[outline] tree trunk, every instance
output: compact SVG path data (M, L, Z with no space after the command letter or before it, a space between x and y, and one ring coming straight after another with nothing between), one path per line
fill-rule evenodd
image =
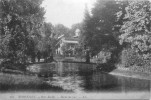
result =
M90 51L86 50L86 63L90 63L90 57L89 52Z

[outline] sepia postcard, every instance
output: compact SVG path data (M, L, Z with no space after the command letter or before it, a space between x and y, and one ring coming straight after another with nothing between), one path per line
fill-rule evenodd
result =
M151 0L0 0L0 100L151 100L151 82L150 84L151 76Z

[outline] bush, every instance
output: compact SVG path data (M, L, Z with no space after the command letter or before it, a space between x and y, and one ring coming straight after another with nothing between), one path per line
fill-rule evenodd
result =
M5 60L7 61L3 61L0 65L0 69L3 70L1 69L6 69L17 70L26 71L26 65L21 63L17 63L17 64L13 62L10 60Z
M121 58L121 62L122 66L126 67L130 67L128 68L133 71L144 72L151 72L151 66L150 68L151 64L150 61L151 63L151 59L149 56L147 59L143 56L145 55L141 55L136 52L135 51L135 50L128 48L130 49L124 49L122 52Z
M141 66L131 66L130 69L132 71L134 71L146 73L151 73L151 69L150 64L148 61L145 65Z
M135 50L128 48L130 49L125 49L122 51L121 60L122 65L126 66L124 67L129 67L135 65L140 65L138 66L142 65L143 61L142 57L137 53L136 54Z
M97 61L99 63L106 63L110 58L111 60L111 52L107 51L100 51L97 56L98 56Z

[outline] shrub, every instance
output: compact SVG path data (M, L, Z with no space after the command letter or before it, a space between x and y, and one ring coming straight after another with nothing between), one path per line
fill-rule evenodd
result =
M122 51L121 60L122 65L126 66L124 67L129 67L135 65L141 65L141 64L143 61L143 59L138 55L139 54L135 52L135 50L128 48L130 49L125 49Z
M122 66L126 67L130 67L128 68L133 71L144 72L151 72L151 66L150 68L151 64L151 59L149 55L151 54L145 55L144 54L142 55L140 54L134 51L136 50L132 49L128 48L130 49L124 49L122 52L121 58L121 62Z
M98 63L106 63L111 57L111 52L107 51L100 51L98 55L98 58L97 59Z

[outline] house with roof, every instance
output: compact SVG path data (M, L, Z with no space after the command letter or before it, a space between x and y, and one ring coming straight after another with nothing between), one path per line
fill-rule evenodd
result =
M79 39L80 31L78 28L75 32L75 36L71 37L68 37L68 38L63 35L59 36L58 39L59 40L57 44L55 45L57 45L56 54L61 55L70 56L74 56L76 54L75 49L79 44Z

